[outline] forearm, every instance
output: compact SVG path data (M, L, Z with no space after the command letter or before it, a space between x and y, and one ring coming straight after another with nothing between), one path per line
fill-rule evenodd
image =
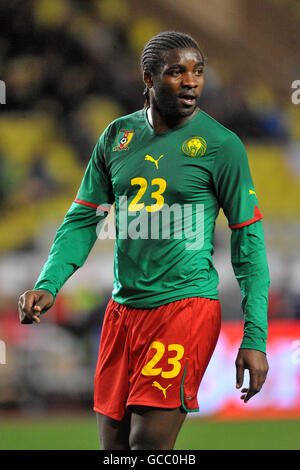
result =
M238 229L233 229L231 239L231 255L232 265L243 296L242 305L244 316L244 336L241 344L241 348L245 348L256 349L266 353L267 327L268 291L270 282L268 265L266 255L262 222L258 221L248 226Z
M47 260L42 269L38 279L33 290L39 289L46 290L52 294L54 299L61 288L67 280L77 269L83 265L89 254L97 238L96 228L98 224L105 216L96 216L96 210L73 202L62 224L58 229Z

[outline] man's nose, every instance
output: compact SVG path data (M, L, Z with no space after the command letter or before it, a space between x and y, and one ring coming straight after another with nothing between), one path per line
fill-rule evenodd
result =
M184 74L182 78L182 83L180 84L184 87L194 88L198 86L198 83L196 79L194 74L188 72Z

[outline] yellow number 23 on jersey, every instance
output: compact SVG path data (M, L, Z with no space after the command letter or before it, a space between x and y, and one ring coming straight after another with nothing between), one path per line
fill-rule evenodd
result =
M164 198L162 194L165 190L167 185L166 181L162 178L155 178L151 180L151 186L156 185L158 186L158 190L152 192L150 196L156 200L155 204L145 206L148 212L154 212L160 210L164 204ZM142 177L137 177L132 179L131 180L131 185L139 185L140 187L137 193L129 205L128 211L141 211L145 204L143 202L139 202L146 190L148 184L146 179Z

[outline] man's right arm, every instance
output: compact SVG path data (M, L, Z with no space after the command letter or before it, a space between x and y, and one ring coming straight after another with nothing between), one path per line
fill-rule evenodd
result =
M114 201L111 182L105 166L103 157L105 145L105 134L102 134L95 148L86 170L75 200L68 211L62 224L58 229L47 260L33 289L20 296L18 307L21 323L32 323L34 312L44 313L53 305L57 294L66 281L77 269L83 265L97 238L97 226L106 216L109 210L104 208L110 206ZM97 213L98 204L103 210Z
M96 228L101 219L105 218L105 216L96 216L96 208L88 207L74 202L71 206L62 224L57 232L47 260L34 287L34 290L45 290L51 293L54 299L61 288L71 275L84 264L97 238Z
M28 291L20 297L18 306L20 319L21 323L32 323L34 314L46 312L54 304L57 294L61 288L73 273L84 264L97 238L97 226L100 221L104 219L107 213L101 216L96 214L96 208L90 207L80 204L74 202L66 215L62 224L58 229L47 260L43 267L32 291Z

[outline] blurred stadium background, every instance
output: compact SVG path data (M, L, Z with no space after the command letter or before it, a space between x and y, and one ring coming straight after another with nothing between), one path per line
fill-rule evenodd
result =
M215 263L220 275L220 292L223 316L223 325L220 340L199 392L200 413L188 419L178 439L177 449L300 449L300 225L300 107L291 102L292 82L300 78L300 8L298 0L221 0L176 2L167 0L0 0L0 79L6 83L6 105L0 105L0 339L6 346L6 364L0 364L0 449L97 449L98 445L95 418L92 409L93 377L103 314L112 286L113 240L98 240L85 266L70 279L58 296L55 306L44 318L40 326L19 326L16 303L20 294L33 286L46 259L55 233L74 197L94 145L103 129L114 118L143 107L143 86L138 58L146 41L161 30L173 29L190 33L198 40L207 58L206 83L201 103L202 109L238 134L246 145L263 216L271 279L269 314L270 328L268 348L269 376L262 392L244 406L239 398L240 392L236 391L234 362L242 332L241 295L230 264L230 231L222 213L217 223Z

